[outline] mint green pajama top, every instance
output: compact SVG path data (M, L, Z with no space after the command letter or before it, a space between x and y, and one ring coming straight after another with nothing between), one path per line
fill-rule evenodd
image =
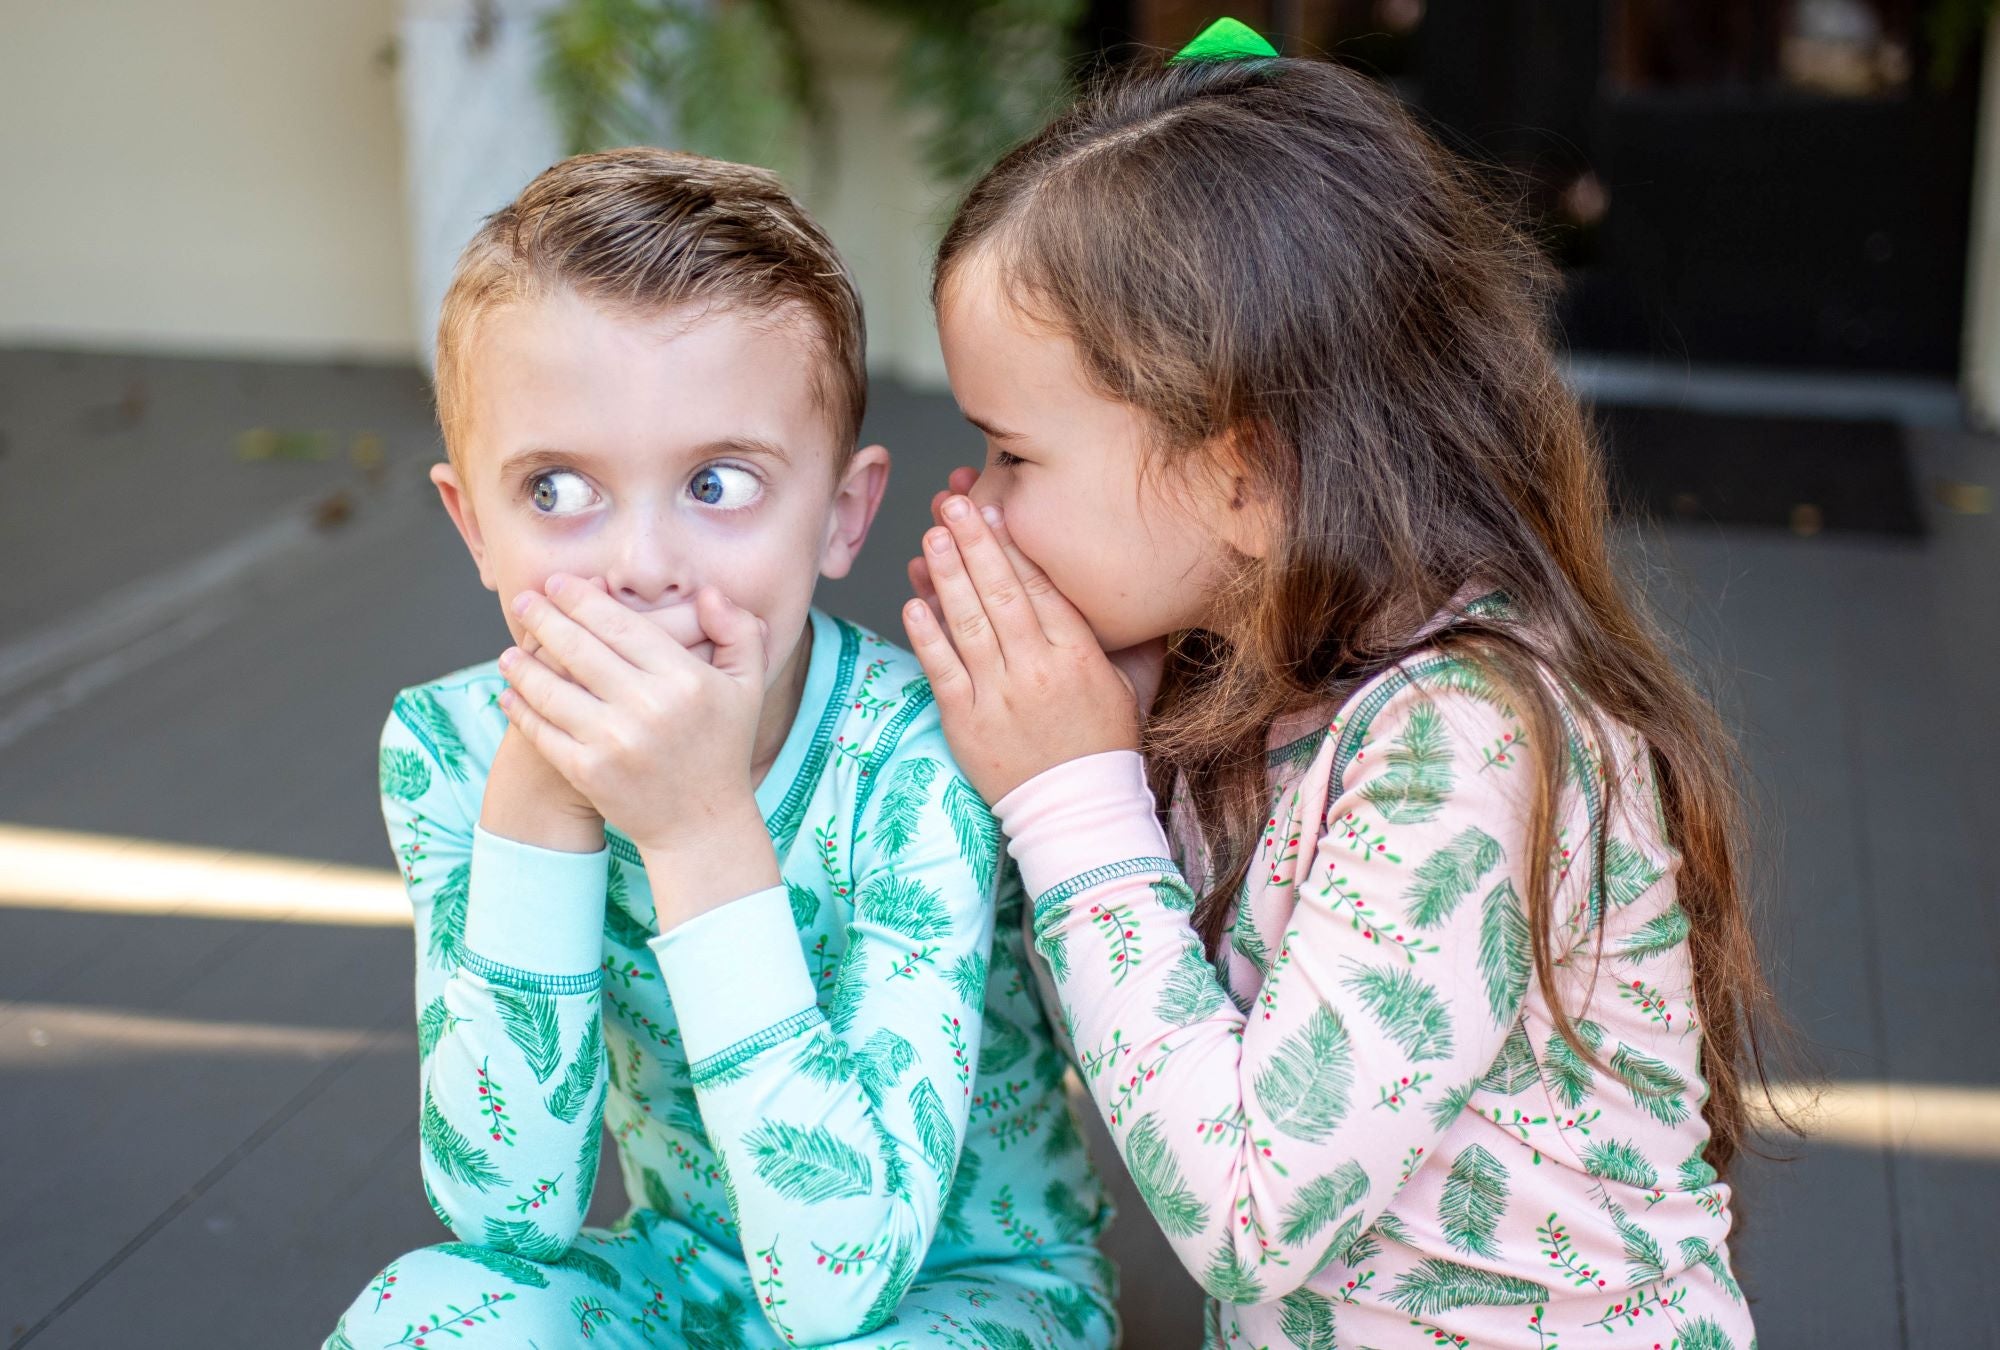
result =
M415 912L422 1175L435 1212L461 1242L535 1261L561 1262L576 1242L598 1170L601 1125L613 1136L635 1224L673 1220L693 1248L736 1253L777 1339L802 1344L850 1338L885 1324L920 1273L1006 1260L1037 1271L1102 1269L1093 1246L1110 1212L1064 1094L1065 1059L1053 1042L1024 957L1019 876L1003 858L994 817L952 763L927 684L912 656L859 627L814 609L805 692L793 727L756 796L779 858L783 884L736 900L660 935L650 883L632 843L612 829L598 853L563 853L501 838L478 826L485 778L508 723L496 699L505 682L491 662L398 693L379 746L383 812ZM1107 1280L1087 1280L1051 1302L1086 1342L1108 1339Z

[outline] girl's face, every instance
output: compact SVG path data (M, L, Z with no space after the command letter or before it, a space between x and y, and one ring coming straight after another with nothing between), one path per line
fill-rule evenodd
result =
M770 625L769 677L775 682L795 651L818 575L843 576L864 537L886 480L887 452L877 446L858 452L836 476L837 436L812 379L824 358L801 326L726 310L635 319L613 315L565 291L541 301L507 306L482 317L470 366L464 476L441 464L431 474L518 643L522 636L510 602L558 571L599 580L612 597L648 617L704 659L709 653L691 601L709 583Z
M1033 322L1010 301L984 251L960 261L940 297L940 343L953 393L962 412L986 436L987 458L972 498L1000 507L1012 538L1081 612L1105 650L1119 650L1193 626L1228 632L1228 624L1211 611L1233 547L1262 551L1247 534L1249 511L1231 510L1232 493L1223 484L1197 483L1149 461L1147 420L1138 409L1100 394L1088 381L1072 340Z

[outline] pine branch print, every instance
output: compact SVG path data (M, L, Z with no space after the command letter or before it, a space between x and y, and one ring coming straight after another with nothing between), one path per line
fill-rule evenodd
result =
M1504 1214L1509 1191L1507 1167L1481 1146L1474 1144L1461 1151L1453 1161L1443 1188L1438 1215L1443 1234L1454 1249L1492 1259L1500 1255L1495 1236L1499 1221Z
M1039 1350L1034 1341L1026 1332L1014 1327L988 1319L968 1318L966 1323L975 1332L984 1350Z
M420 755L401 747L385 746L379 750L378 782L381 795L408 803L414 803L428 791L431 783L429 769Z
M599 1014L593 1013L580 1035L576 1051L562 1079L546 1098L544 1105L551 1115L565 1123L573 1123L579 1113L591 1098L604 1057L604 1041Z
M1665 875L1665 869L1657 865L1631 845L1617 838L1607 838L1605 842L1602 883L1606 895L1612 905L1623 908L1639 898Z
M497 988L493 992L503 1027L539 1083L548 1081L561 1061L560 1031L554 996L543 993Z
M1665 1278L1665 1256L1657 1240L1629 1218L1624 1208L1614 1203L1606 1207L1621 1238L1628 1265L1628 1282L1635 1286L1651 1284Z
M1480 1090L1511 1096L1526 1091L1540 1081L1540 1070L1527 1034L1524 1020L1517 1020L1495 1061L1478 1085Z
M874 834L876 845L892 860L905 849L917 833L923 808L939 766L935 760L919 757L901 761L891 775L886 786L877 812Z
M807 1205L869 1193L873 1182L873 1169L869 1159L823 1126L802 1127L782 1121L770 1121L747 1134L742 1142L754 1161L756 1175L786 1198Z
M924 1158L944 1188L948 1188L951 1182L953 1158L958 1148L955 1134L938 1092L929 1077L925 1075L914 1083L909 1094L909 1103L913 1122Z
M1450 744L1441 717L1434 704L1427 702L1416 705L1386 756L1388 768L1364 788L1361 795L1388 824L1417 824L1436 817L1453 785Z
M1038 906L1035 916L1035 947L1049 965L1054 978L1060 983L1067 980L1069 972L1067 957L1067 934L1063 929L1070 916L1071 907L1067 899L1044 908Z
M938 892L913 878L890 873L878 876L863 887L857 899L856 920L892 931L918 942L934 940L950 934L952 927L950 917Z
M1289 1245L1297 1245L1309 1239L1366 1196L1370 1183L1366 1172L1356 1160L1348 1160L1330 1173L1321 1176L1301 1187L1284 1209L1281 1217L1280 1240Z
M1664 1062L1640 1053L1621 1043L1609 1059L1610 1067L1624 1082L1637 1105L1663 1124L1679 1125L1689 1118L1689 1108L1683 1096L1687 1085L1678 1073Z
M548 1288L548 1276L534 1263L493 1247L457 1242L436 1244L431 1250L473 1263L502 1276L517 1285L537 1289Z
M644 954L648 952L647 944L655 934L632 915L620 893L630 894L624 883L623 870L614 858L611 864L611 875L619 884L608 889L605 908L604 932L608 941L633 954Z
M421 687L400 692L393 703L393 711L432 755L439 768L453 781L462 782L467 778L464 764L465 748L454 721L430 689Z
M455 971L462 963L465 949L464 940L465 911L469 892L470 861L457 865L432 896L428 952L433 963L446 972Z
M871 1102L878 1105L888 1090L898 1085L903 1075L916 1060L914 1048L906 1038L886 1028L878 1028L852 1057L857 1081Z
M907 1238L899 1238L890 1253L882 1286L861 1319L860 1329L867 1330L880 1327L888 1323L905 1297L919 1270L920 1262L913 1243Z
M488 1249L516 1254L534 1261L551 1261L561 1256L567 1248L560 1239L527 1220L501 1220L488 1216L484 1222L483 1246Z
M1640 962L1678 947L1687 939L1691 931L1690 922L1677 901L1665 911L1626 937L1620 944L1617 955L1619 959Z
M502 1183L504 1177L492 1165L486 1153L453 1127L444 1117L426 1087L420 1121L420 1134L426 1153L433 1165L441 1174L482 1191Z
M1297 1350L1337 1350L1334 1305L1325 1297L1306 1289L1300 1289L1279 1300L1279 1330Z
M1707 1268L1721 1287L1739 1304L1743 1301L1743 1292L1719 1251L1700 1237L1686 1237L1677 1244L1684 1262L1690 1267L1698 1265Z
M1211 1015L1223 1005L1224 995L1212 968L1197 945L1184 945L1162 989L1153 1010L1156 1017L1175 1026L1182 1027Z
M1517 1306L1548 1302L1549 1292L1546 1287L1529 1280L1482 1270L1439 1258L1428 1258L1400 1276L1387 1296L1390 1303L1411 1316L1430 1316L1468 1306Z
M964 1217L964 1208L977 1189L982 1167L981 1156L968 1146L959 1154L956 1167L946 1179L950 1187L939 1221L938 1231L961 1245L972 1241L973 1234Z
M1476 827L1469 827L1419 865L1403 898L1410 904L1407 913L1410 924L1423 929L1434 928L1444 923L1487 874L1504 859L1504 852L1496 839Z
M1179 876L1164 875L1152 880L1148 883L1156 901L1168 910L1190 914L1195 907L1196 899L1192 891Z
M1069 1185L1060 1180L1051 1180L1043 1192L1044 1203L1057 1224L1057 1237L1060 1242L1071 1242L1095 1229L1098 1222L1098 1214L1095 1208L1084 1206Z
M943 804L957 840L962 858L971 870L980 891L984 894L991 887L1000 847L999 829L993 814L980 797L962 777L952 776L943 793Z
M817 893L799 883L786 879L788 902L795 928L802 932L809 928L817 917L821 902Z
M1240 904L1232 922L1230 938L1232 948L1255 966L1261 976L1268 976L1271 964L1271 959L1267 945L1256 927L1248 906Z
M1136 1186L1161 1229L1171 1238L1187 1238L1201 1231L1208 1221L1208 1210L1183 1177L1178 1159L1163 1134L1156 1112L1139 1118L1126 1138L1124 1153Z
M868 982L863 966L864 956L863 944L854 941L850 930L849 944L841 959L836 976L831 1004L827 1011L828 1022L834 1032L843 1034L849 1030L865 998Z
M983 1024L980 1063L982 1071L997 1073L1003 1072L1018 1063L1029 1051L1030 1043L1025 1032L1009 1018L994 1010L988 1010Z
M1707 1317L1699 1317L1679 1324L1679 1333L1674 1342L1673 1350L1735 1350L1733 1342L1719 1324Z
M1588 1060L1581 1056L1558 1031L1549 1037L1544 1056L1548 1071L1547 1079L1552 1095L1570 1110L1579 1109L1594 1087L1594 1072ZM1577 1037L1593 1054L1601 1047L1604 1037L1603 1028L1587 1019L1579 1019L1572 1024Z
M1408 968L1386 967L1366 968L1344 982L1347 987L1355 990L1387 1035L1413 1059L1419 1062L1449 1057L1455 1044L1448 1010L1434 988Z
M1480 935L1479 965L1487 987L1489 1007L1496 1025L1504 1025L1512 1018L1526 990L1531 969L1530 935L1520 900L1510 880L1503 880L1490 891L1484 902Z
M987 957L977 952L967 952L960 956L946 973L946 979L962 1001L969 1006L979 1006L983 999L988 969Z
M1252 1269L1236 1253L1230 1238L1226 1235L1198 1280L1206 1292L1220 1302L1228 1304L1249 1304L1263 1301L1263 1287Z
M1252 1084L1266 1118L1282 1133L1314 1143L1330 1134L1346 1114L1352 1077L1351 1057L1347 1031L1336 1012L1323 1005L1316 1008L1304 1027L1284 1040Z
M1658 1173L1636 1146L1630 1143L1607 1139L1593 1143L1584 1149L1582 1157L1586 1172L1591 1176L1649 1191L1658 1187Z
M1443 1096L1426 1107L1426 1112L1435 1131L1442 1132L1453 1122L1466 1107L1478 1086L1478 1081L1473 1081L1447 1091Z
M424 1008L417 1019L419 1061L427 1060L441 1039L457 1026L468 1020L449 1012L443 996L439 995L431 1000Z
M1697 1147L1696 1151L1679 1165L1677 1171L1680 1183L1680 1189L1686 1192L1697 1192L1706 1189L1717 1181L1718 1173L1703 1157L1702 1147Z

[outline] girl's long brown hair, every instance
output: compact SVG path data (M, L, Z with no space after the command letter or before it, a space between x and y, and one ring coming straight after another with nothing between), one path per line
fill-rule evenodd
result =
M1266 739L1274 718L1336 697L1425 645L1479 662L1521 716L1537 765L1527 857L1551 857L1566 756L1562 714L1543 672L1599 730L1611 718L1646 737L1672 842L1680 849L1679 902L1688 915L1711 1139L1705 1157L1721 1173L1747 1137L1744 1070L1766 1087L1759 1024L1774 1017L1746 911L1736 747L1712 707L1674 667L1658 634L1623 597L1607 552L1608 493L1590 427L1555 363L1546 319L1557 276L1487 187L1374 82L1325 61L1273 59L1147 65L1112 74L986 174L960 206L938 250L934 297L970 253L989 250L1017 306L1071 338L1095 383L1153 419L1164 464L1210 471L1219 445L1283 523L1267 558L1240 560L1230 612L1248 617L1229 638L1201 629L1171 635L1163 682L1143 736L1158 799L1178 781L1192 801L1212 866L1193 921L1214 953L1267 818ZM1589 1059L1554 983L1553 878L1534 868L1525 887L1537 984L1566 1040ZM1416 630L1475 580L1506 592L1516 622L1468 615L1418 644ZM1600 866L1616 783L1610 783L1594 846Z

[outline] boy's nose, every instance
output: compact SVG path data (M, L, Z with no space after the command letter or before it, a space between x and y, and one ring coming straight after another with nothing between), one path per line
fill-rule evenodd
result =
M634 609L649 610L690 597L696 588L668 532L647 526L631 530L617 545L603 572L611 595Z

